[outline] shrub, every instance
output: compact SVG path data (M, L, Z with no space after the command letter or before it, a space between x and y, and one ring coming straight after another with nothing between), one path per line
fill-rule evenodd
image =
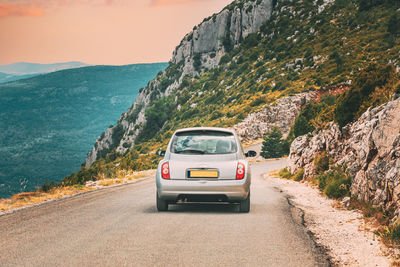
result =
M317 175L314 179L318 181L318 186L320 190L324 192L328 197L333 198L341 198L347 195L350 195L351 177L345 173L345 171L341 168L335 168L324 173Z
M314 163L316 170L316 174L321 174L329 169L329 158L326 152L325 151L315 157L314 162Z
M253 47L257 45L259 41L259 37L258 37L257 33L253 33L249 34L244 40L243 43L244 47L251 48L249 47Z
M398 13L394 13L390 18L388 22L387 29L389 33L395 35L400 33L400 20L397 14Z
M294 136L296 137L301 136L313 131L315 129L311 124L307 118L301 114L296 118L293 128L294 130Z
M46 178L46 183L41 186L40 185L39 191L46 193L49 192L49 191L57 186L53 181L51 182L49 182Z
M287 168L284 168L279 171L279 176L286 179L291 179L292 177L292 175L290 171L289 172Z
M293 175L292 179L295 181L301 181L304 177L304 169L302 168L300 169Z
M231 39L230 40L230 35L228 34L222 38L222 43L224 47L226 53L230 52L233 48L234 46Z
M117 124L117 126L113 128L112 135L112 148L113 148L117 147L121 140L124 134L124 129L122 125L123 124Z
M253 107L258 106L262 104L265 104L266 102L265 98L263 97L258 97L250 103L251 104L249 105Z
M328 104L322 101L318 103L312 103L308 104L303 108L298 117L297 117L293 126L293 131L294 137L296 137L304 135L315 130L315 128L312 122L316 118L320 115L320 114L325 113L326 109L328 106Z
M219 64L225 64L231 61L232 59L232 55L231 55L228 53L226 54L225 55L221 57Z
M325 189L325 193L328 197L337 199L349 195L349 191L351 183L350 179L345 177L337 180L334 180L328 183Z
M201 71L201 65L202 67L201 59L201 55L200 53L196 53L193 58L193 66L196 71L199 72Z
M378 231L378 233L381 237L390 239L396 243L398 244L400 241L400 224L398 220L396 222L389 226L385 226L382 230Z
M344 98L338 105L335 110L335 119L341 128L342 127L351 122L355 119L355 115L356 113L359 109L361 105L362 97L360 93L358 92L351 92L351 91L346 94Z
M142 142L151 138L161 129L166 121L171 117L173 112L175 108L175 105L173 97L163 97L155 101L154 101L152 105L146 109L145 114L147 122L138 136L136 142Z
M395 91L395 85L398 79L396 72L393 65L379 65L374 63L370 65L357 76L351 89L339 101L335 110L335 119L338 123L340 127L342 127L358 118L367 108L371 106L373 107L385 102L385 95L389 95ZM387 93L378 93L382 91Z

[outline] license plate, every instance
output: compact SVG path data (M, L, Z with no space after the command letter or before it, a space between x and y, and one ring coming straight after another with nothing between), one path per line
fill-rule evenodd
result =
M218 178L218 171L210 171L196 170L192 170L194 171L189 171L189 178Z

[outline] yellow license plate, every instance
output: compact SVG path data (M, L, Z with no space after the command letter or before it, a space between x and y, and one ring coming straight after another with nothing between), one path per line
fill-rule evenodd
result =
M190 171L189 173L189 177L192 178L218 178L218 171L202 171L198 170L200 171Z

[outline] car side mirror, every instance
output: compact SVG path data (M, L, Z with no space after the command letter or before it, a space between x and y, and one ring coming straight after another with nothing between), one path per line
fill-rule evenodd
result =
M159 156L165 156L166 151L164 150L159 150L155 153Z
M244 154L246 155L244 156L249 157L253 157L257 156L257 152L252 150L250 150Z

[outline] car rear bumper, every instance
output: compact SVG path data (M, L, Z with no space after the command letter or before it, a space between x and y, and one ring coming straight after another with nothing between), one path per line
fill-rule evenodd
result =
M250 190L250 183L248 179L240 180L222 180L218 181L202 180L167 180L161 179L157 181L157 192L159 197L166 200L176 201L181 198L195 199L197 198L192 196L221 196L228 201L232 202L239 201L246 199Z

